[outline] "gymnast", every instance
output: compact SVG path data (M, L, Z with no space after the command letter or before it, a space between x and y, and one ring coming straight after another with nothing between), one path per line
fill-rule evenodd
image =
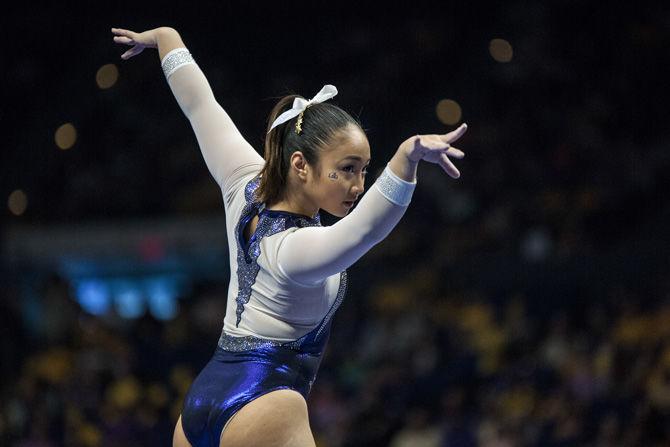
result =
M371 158L369 143L360 123L344 110L328 101L338 93L334 85L326 85L310 100L291 94L280 99L269 114L263 159L244 138L214 96L209 83L175 29L164 26L139 33L112 27L115 43L132 46L120 56L124 61L141 53L146 48L156 48L168 85L193 129L208 170L222 191L230 258L230 280L223 328L212 358L198 374L187 393L173 435L173 447L250 446L316 446L310 427L306 400L316 376L330 332L331 319L345 296L348 268L390 233L405 213L415 188L417 167L421 160L439 165L452 179L461 176L449 157L460 159L465 153L450 145L466 132L466 123L446 134L414 135L402 142L378 178L352 211L364 188L365 178ZM332 226L321 226L319 210L341 218Z

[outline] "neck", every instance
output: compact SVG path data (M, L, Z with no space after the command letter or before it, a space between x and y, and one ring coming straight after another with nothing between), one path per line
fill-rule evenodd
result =
M267 205L266 209L278 211L285 211L302 215L314 218L318 212L320 208L313 206L307 206L306 201L298 201L294 199L292 200L288 197Z
M306 188L305 184L294 176L289 174L286 185L279 199L271 202L266 202L266 208L270 210L285 211L313 218L318 214L319 207L306 192Z

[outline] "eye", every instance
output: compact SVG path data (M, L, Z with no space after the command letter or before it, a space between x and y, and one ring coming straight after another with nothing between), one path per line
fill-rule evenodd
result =
M343 171L351 174L355 173L356 169L356 166L352 165L349 165L342 168L340 169ZM368 171L367 170L368 166L366 165L361 172L363 176L367 175Z

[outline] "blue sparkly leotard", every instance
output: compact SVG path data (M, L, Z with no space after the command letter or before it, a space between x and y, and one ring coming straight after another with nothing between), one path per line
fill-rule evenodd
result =
M307 398L317 373L330 331L331 318L341 303L346 292L346 270L341 272L339 289L334 303L318 325L305 335L293 341L283 342L253 336L237 337L222 333L214 355L192 384L185 399L182 415L182 427L187 438L193 447L217 446L223 429L233 414L250 401L266 393L280 389L293 389ZM263 205L253 201L253 194L258 185L258 176L248 183L245 189L246 204L235 232L237 236L237 277L239 286L237 300L236 319L239 324L245 305L249 300L253 283L260 269L258 262L262 239L294 227L320 226L319 217L312 219L292 213L265 209ZM256 230L248 242L244 240L243 233L245 226L257 213L259 218Z

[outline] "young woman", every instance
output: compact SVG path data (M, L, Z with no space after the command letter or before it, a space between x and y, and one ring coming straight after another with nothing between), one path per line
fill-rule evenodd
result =
M174 432L173 446L314 446L305 400L316 377L329 333L332 316L345 296L347 268L388 235L405 213L415 186L417 165L421 160L438 164L454 179L461 175L448 157L463 158L463 152L449 145L466 132L466 124L445 135L414 135L403 142L357 208L349 212L362 193L370 157L370 146L360 124L342 109L326 101L338 93L334 86L328 84L310 101L293 94L282 98L270 113L263 159L245 140L215 98L206 79L174 28L163 27L139 33L112 27L115 42L133 46L120 56L126 60L142 52L144 48L157 48L164 73L177 102L192 125L208 169L221 188L224 200L230 255L231 276L224 324L215 354L191 385ZM342 219L332 226L321 227L319 213L321 209Z

